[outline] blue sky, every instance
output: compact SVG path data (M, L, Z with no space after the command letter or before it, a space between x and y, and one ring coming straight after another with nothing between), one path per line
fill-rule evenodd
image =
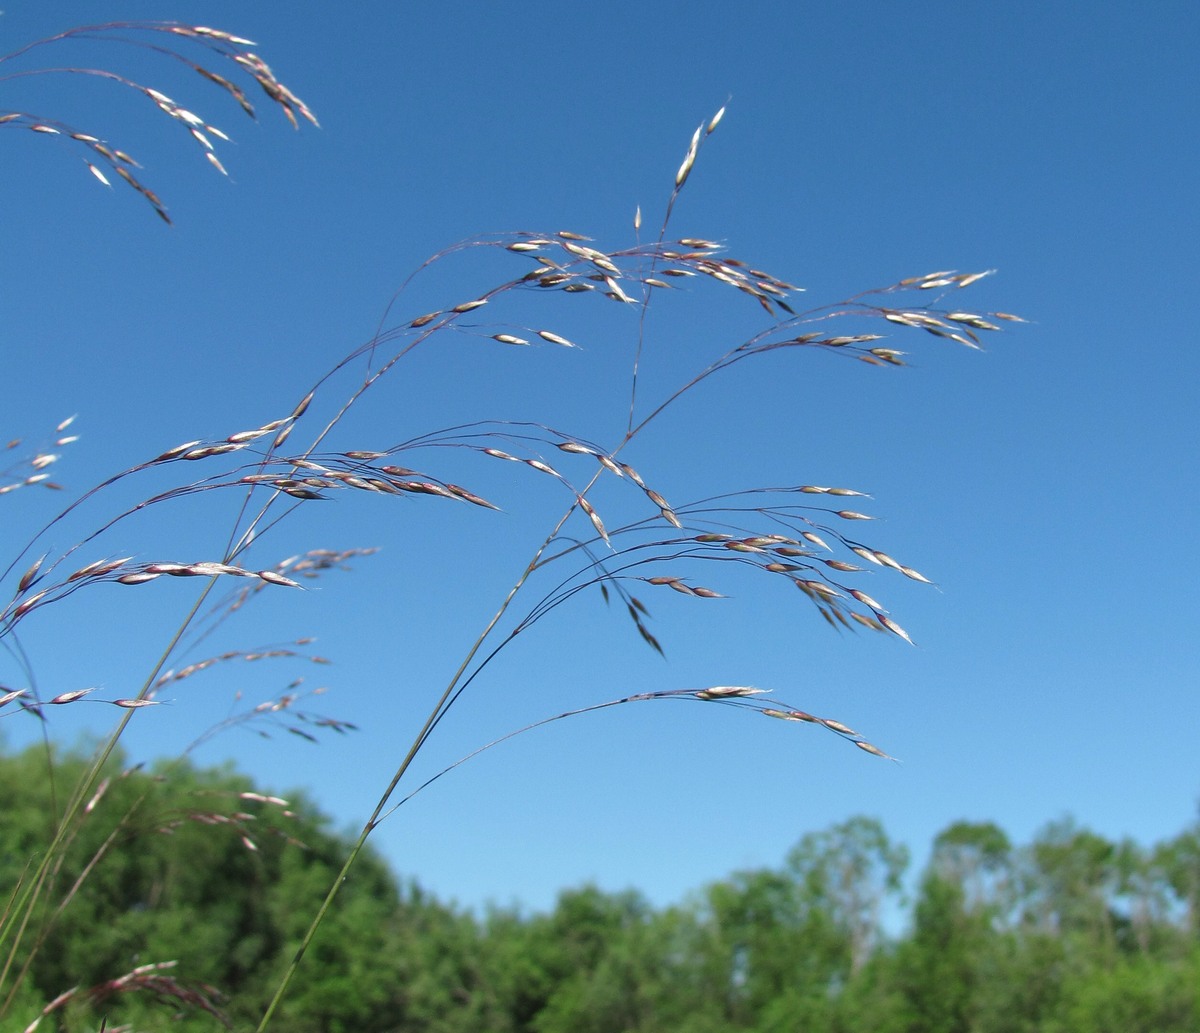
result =
M897 337L912 367L880 370L827 353L773 353L700 387L624 456L671 501L761 485L836 484L871 493L867 541L935 579L935 589L881 571L859 576L917 641L831 632L798 593L730 574L712 602L641 587L667 660L646 649L622 611L587 592L517 639L453 710L416 768L424 776L493 737L557 712L641 691L741 683L773 688L784 701L850 724L903 763L877 761L822 731L696 703L630 704L539 730L476 759L400 810L374 840L399 869L448 899L547 906L558 889L588 880L669 902L738 867L776 864L801 834L865 812L917 853L951 820L995 820L1020 841L1067 812L1108 837L1166 838L1195 817L1200 781L1193 744L1200 717L1190 558L1200 504L1196 401L1200 372L1191 307L1197 283L1195 57L1200 19L1193 4L514 5L360 3L348 19L322 6L196 2L9 4L0 20L0 51L84 22L166 17L243 34L322 120L297 134L263 101L256 126L217 90L181 68L76 42L6 69L103 62L154 86L228 133L222 179L180 129L142 98L96 80L38 78L5 81L3 107L59 117L132 152L176 223L169 229L130 190L102 188L64 141L8 128L0 179L7 203L2 278L4 434L37 443L73 413L78 435L54 471L66 494L22 490L3 498L6 552L13 554L73 495L184 440L219 438L286 415L319 376L374 333L395 290L433 252L478 233L575 231L606 251L630 245L635 207L655 229L693 130L729 102L672 215L672 234L722 241L733 256L806 288L813 306L934 270L998 270L952 303L1027 316L977 353L922 334ZM232 761L278 791L301 787L348 829L365 818L427 709L564 504L564 495L528 468L436 450L411 461L494 499L501 514L435 499L349 495L304 507L255 545L262 567L307 548L381 548L304 593L268 593L185 660L312 635L331 666L230 664L184 683L132 723L126 748L139 759L178 751L242 699L270 699L296 677L330 688L318 707L362 729L315 746L283 733L267 741L236 728L197 752L200 762ZM404 361L338 428L338 448L384 450L426 431L475 419L542 421L612 446L624 430L637 312L604 299L516 295L489 313L504 326L546 326L582 347L507 348L478 333L449 334ZM94 587L24 622L21 635L43 695L96 685L107 698L133 693L195 595L190 581ZM654 398L767 324L753 300L692 282L650 309L640 392ZM241 496L216 491L123 523L82 560L134 553L143 561L217 559ZM467 300L528 266L517 256L472 251L417 278L396 303L392 323ZM53 530L34 551L64 550L90 527L167 484L153 476L128 482ZM106 729L114 710L81 703L53 713L63 740ZM594 502L609 523L642 501L604 482ZM19 714L2 725L11 745L37 730ZM314 405L326 414L354 385L345 377ZM25 686L20 666L6 657L0 683Z

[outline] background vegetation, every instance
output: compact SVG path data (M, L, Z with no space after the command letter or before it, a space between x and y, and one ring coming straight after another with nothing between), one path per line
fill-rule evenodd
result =
M957 822L939 833L911 900L901 890L909 858L877 820L857 816L824 831L803 834L779 867L729 873L673 907L654 908L635 890L615 894L586 886L564 892L546 914L494 908L479 914L450 906L395 876L375 855L362 858L276 1021L293 1033L679 1033L1155 1033L1188 1033L1200 1026L1200 821L1152 847L1110 841L1066 819L1047 825L1029 843L1015 844L993 823ZM106 993L114 972L127 972L146 959L174 959L177 986L205 994L240 1030L257 1020L276 976L349 846L303 798L275 802L231 769L180 768L122 772L114 762L111 784L60 874L69 881L103 845L99 883L37 954L28 998L56 996L66 985L86 987L66 1014L70 1029L93 1028L98 1019L158 1029L182 1006L178 995ZM0 876L11 883L21 859L44 833L48 802L44 753L32 750L0 759ZM217 1020L193 1005L171 1029L211 1030ZM84 765L81 758L59 757L59 772L69 778Z

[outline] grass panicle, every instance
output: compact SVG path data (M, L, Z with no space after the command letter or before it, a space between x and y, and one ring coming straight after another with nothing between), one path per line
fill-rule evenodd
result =
M49 707L101 701L124 711L82 779L60 803L53 833L0 916L0 973L9 1005L51 923L65 921L86 883L63 884L58 866L82 826L103 809L107 768L124 731L140 709L168 702L213 669L248 663L325 665L306 637L256 648L200 648L269 588L295 588L371 554L375 548L311 550L281 558L265 553L279 524L306 508L358 494L388 505L467 505L486 522L507 500L452 481L446 450L507 468L514 494L527 476L541 477L560 494L558 507L546 513L534 548L463 656L447 660L448 680L429 695L429 706L266 1005L258 1030L266 1029L374 828L406 801L468 760L533 728L627 704L680 701L722 706L831 732L870 756L893 759L841 720L817 716L748 684L645 691L555 714L485 744L413 788L408 770L448 714L516 639L584 593L598 593L633 623L632 641L666 656L670 640L652 625L648 601L674 593L699 606L727 606L744 576L783 587L837 630L867 630L912 643L909 634L863 585L871 572L932 585L930 577L863 540L872 519L867 492L842 486L719 487L694 499L668 498L643 460L642 441L681 398L746 361L777 352L829 352L884 370L906 364L899 336L918 346L932 338L973 349L1018 316L963 308L962 292L989 274L938 270L818 306L801 304L802 289L706 238L672 233L674 209L726 109L695 128L668 191L661 227L655 239L642 240L639 206L630 243L610 247L575 229L523 230L460 241L427 260L416 273L480 250L494 256L501 274L485 289L462 289L433 311L406 311L407 279L389 302L377 332L251 428L146 450L147 458L84 491L11 556L0 579L0 638L18 658L21 624L51 619L57 604L81 592L91 597L124 585L152 597L166 581L194 579L199 586L160 654L145 660L138 691L116 698L69 686L44 699L25 660L26 687L0 686L0 708L49 722ZM448 335L465 335L502 348L577 348L578 341L540 311L548 305L617 305L632 312L630 372L619 403L624 434L603 443L548 424L491 419L413 432L398 440L335 443L344 420L407 356ZM0 57L0 81L55 73L100 79L140 93L223 173L215 146L226 134L158 89L96 67L7 70L46 47L74 39L140 48L189 68L256 116L242 81L254 82L293 126L318 120L243 39L223 31L168 22L128 22L72 29ZM661 397L646 399L638 381L642 359L655 345L644 318L658 296L711 293L754 308L766 325L747 340L712 352ZM122 554L127 528L215 492L228 500L228 521L208 555L161 558ZM324 691L297 678L261 704L238 698L231 715L196 741L244 727L265 736L277 730L308 740L354 726L308 709L307 701ZM140 966L97 987L69 989L47 1004L27 1029L79 999L99 1003L134 990L221 1017L217 992L176 978L164 962ZM8 111L0 125L64 138L81 148L89 171L104 184L121 178L169 222L163 202L141 182L138 162L111 143L46 116ZM15 457L0 475L0 493L49 482L47 470L73 438L63 421L51 445ZM170 820L232 829L246 850L257 849L246 814L210 806ZM67 518L90 520L92 529L64 549L56 541ZM140 497L136 504L109 503L118 485ZM286 807L283 801L263 796L257 804Z

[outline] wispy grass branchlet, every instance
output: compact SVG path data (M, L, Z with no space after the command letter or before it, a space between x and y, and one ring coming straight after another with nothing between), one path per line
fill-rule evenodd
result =
M853 487L786 482L778 486L715 485L694 499L670 497L640 445L681 399L747 361L778 353L829 352L884 370L906 364L901 339L917 344L940 340L974 349L1016 316L964 307L961 293L988 274L936 271L820 305L802 304L802 289L709 239L673 231L676 204L724 115L724 107L694 131L671 183L657 237L644 241L639 208L630 243L604 247L577 229L524 230L461 241L427 260L421 270L482 250L495 257L502 271L494 283L452 295L432 311L405 311L407 281L389 303L379 331L310 383L293 387L295 400L273 400L257 425L168 447L146 447L143 460L94 484L1 564L0 631L28 684L0 686L0 712L52 722L53 707L100 701L124 710L87 771L60 806L46 848L31 860L0 918L0 964L9 1003L50 923L70 920L69 902L87 887L59 878L61 856L93 813L106 764L137 711L157 705L217 667L247 664L325 664L306 637L249 649L204 646L256 600L303 585L374 551L317 544L303 554L271 555L274 531L296 513L352 496L373 497L382 505L462 506L486 522L530 476L559 492L526 557L464 655L447 659L447 681L429 690L429 705L269 1001L258 1028L266 1029L372 831L402 803L467 760L529 729L619 705L674 702L715 705L829 731L873 757L890 759L885 750L838 718L819 716L750 684L652 689L621 685L616 698L556 713L484 745L413 787L409 770L443 719L502 658L508 645L584 594L603 597L638 647L666 656L670 637L650 619L657 600L672 593L697 606L729 606L733 579L781 586L835 629L862 629L911 642L908 632L866 586L869 571L931 585L930 577L870 542L869 495ZM347 412L371 403L374 388L415 352L448 335L469 335L490 347L572 349L578 343L554 315L571 305L615 305L631 312L628 376L612 403L623 433L603 442L545 422L479 418L442 428L398 428L390 441L343 441ZM52 620L64 599L130 590L150 598L172 580L199 585L167 643L143 664L136 693L97 695L91 686L66 686L43 697L19 643L25 622ZM117 23L68 31L0 58L2 68L46 45L79 38L141 47L188 68L255 114L241 85L188 56L191 52L255 83L294 125L317 119L240 37L213 29L168 23ZM654 347L644 316L664 293L691 298L713 292L732 305L747 304L766 325L744 341L711 349L674 387L654 398L641 381L642 362ZM228 499L227 521L204 555L127 554L125 530L202 497ZM307 738L354 727L306 708L311 692L295 679L263 703L243 702L205 737L248 724ZM93 176L123 178L166 220L164 203L133 173L138 163L113 145L49 117L10 111L0 125L64 137L81 148ZM44 1006L43 1019L81 995L97 999L134 991L156 994L219 1016L218 997L155 964L115 974L105 986L70 990ZM212 140L224 133L158 90L96 67L11 71L2 79L60 72L106 80L140 93L223 173ZM40 482L59 453L44 448L11 463L0 476L0 494ZM450 477L447 449L512 473L511 482L488 481L487 495ZM55 540L67 517L92 520L90 530L64 549ZM114 490L151 484L132 506ZM52 450L68 445L67 421L58 425Z
M0 58L0 83L37 76L66 75L95 78L136 92L186 133L206 160L221 174L228 175L212 140L228 141L225 132L157 89L105 68L76 66L23 68L21 59L48 46L79 40L104 42L112 46L146 50L183 65L230 95L248 117L257 118L256 109L237 79L255 83L271 103L278 107L296 129L301 119L317 126L316 116L274 73L252 49L256 43L220 30L171 22L139 21L78 27L25 45ZM143 183L140 162L112 142L58 119L27 111L0 111L0 128L22 129L49 137L61 137L79 148L86 168L100 183L110 187L114 178L122 180L148 202L165 222L171 221L162 199ZM192 57L193 51L199 59L224 69L233 79L219 73Z

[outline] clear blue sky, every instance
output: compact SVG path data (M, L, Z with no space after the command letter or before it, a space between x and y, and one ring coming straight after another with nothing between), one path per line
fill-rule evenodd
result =
M812 305L937 269L1000 270L953 301L1030 318L975 353L933 338L899 337L913 368L877 370L823 353L771 355L701 389L626 456L672 501L761 484L835 483L872 493L867 541L934 578L936 590L878 571L863 581L917 641L832 633L798 593L730 577L727 600L705 602L644 588L666 662L642 645L626 616L590 592L541 622L474 685L430 746L421 773L542 716L638 691L734 683L772 687L785 701L851 724L903 763L880 762L822 731L696 704L630 705L530 733L461 768L382 825L375 842L400 870L448 899L547 906L558 889L588 880L669 902L738 867L776 864L796 838L857 813L875 815L917 854L952 820L995 820L1020 841L1067 812L1107 836L1171 836L1197 813L1200 652L1191 605L1200 494L1194 301L1200 269L1196 191L1200 14L1192 3L518 5L358 3L335 15L327 4L127 3L6 4L0 52L78 23L168 17L246 35L323 123L295 134L263 100L259 126L187 69L110 51L108 64L144 79L227 132L225 181L149 102L100 81L32 79L5 82L0 106L62 117L133 152L176 223L168 229L127 188L105 190L61 139L4 131L5 247L0 266L4 434L36 441L72 413L80 436L54 471L68 495L21 491L2 499L5 555L17 550L68 496L184 440L218 438L285 415L321 373L371 335L403 278L440 247L483 232L576 230L608 250L631 244L634 207L656 228L692 130L729 101L673 215L674 234L722 240L731 254L806 288ZM330 689L318 706L362 730L315 746L284 734L267 741L235 729L196 754L203 763L230 759L277 791L302 787L345 828L363 821L428 707L563 501L531 470L434 451L410 461L494 498L502 514L433 499L350 496L304 508L255 546L264 567L303 548L381 548L305 593L272 592L187 659L312 634L332 666L229 665L163 695L171 704L137 714L126 745L138 759L177 751L243 697L266 700L299 675ZM542 420L612 445L622 432L636 315L600 299L535 296L492 313L499 322L555 328L583 346L518 349L459 334L405 361L341 427L338 447L376 450L465 419ZM191 582L96 587L21 626L42 695L95 685L108 697L131 695L194 595ZM659 394L766 324L754 302L699 286L651 311L642 390ZM218 558L238 496L212 493L123 526L80 559L134 553L146 561ZM467 300L525 265L471 254L418 280L398 302L397 320ZM36 552L67 547L90 525L166 484L149 477L56 529ZM63 740L104 729L115 710L79 703L51 715ZM105 51L71 43L20 65L104 62ZM36 734L20 715L1 725L10 745ZM25 685L19 665L3 656L0 683Z

